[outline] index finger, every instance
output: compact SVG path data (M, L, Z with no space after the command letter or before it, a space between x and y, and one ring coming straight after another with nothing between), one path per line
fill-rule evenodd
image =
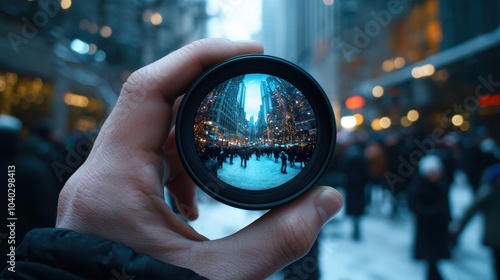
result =
M262 44L255 42L235 42L223 39L204 39L190 44L166 56L159 60L136 71L131 75L123 86L120 96L115 107L102 128L106 135L96 141L97 147L103 140L112 142L115 149L123 147L128 151L153 151L160 154L171 127L172 117L172 108L176 99L183 94L195 79L210 67L221 61L237 55L263 52Z

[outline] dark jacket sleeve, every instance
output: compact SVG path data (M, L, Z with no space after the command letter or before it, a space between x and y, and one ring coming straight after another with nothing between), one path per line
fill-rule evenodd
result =
M81 234L70 230L51 228L35 229L29 232L16 251L15 273L9 270L9 263L0 274L0 279L52 279L56 280L105 279L136 279L187 279L196 280L205 278L188 269L161 262L146 255L139 254L124 245L96 236Z
M488 202L488 200L490 200L492 196L492 191L488 191L488 193L478 195L474 201L467 209L463 215L459 222L459 228L458 233L460 234L465 228L468 223L477 211L481 210Z

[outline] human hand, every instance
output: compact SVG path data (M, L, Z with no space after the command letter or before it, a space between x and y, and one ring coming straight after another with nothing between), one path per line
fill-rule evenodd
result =
M332 188L325 187L316 188L290 203L269 212L242 230L228 237L211 241L197 232L173 213L164 200L163 189L165 185L176 200L183 215L190 219L196 219L198 215L195 196L195 185L182 166L178 157L173 125L180 97L194 80L206 70L218 62L237 55L262 52L262 46L254 42L238 42L210 39L193 43L133 73L124 85L116 105L103 127L87 160L68 181L60 195L56 227L70 229L81 233L97 235L128 246L138 252L149 255L159 260L193 270L201 275L212 279L260 279L266 277L307 252L324 223L339 210L342 204L342 196Z

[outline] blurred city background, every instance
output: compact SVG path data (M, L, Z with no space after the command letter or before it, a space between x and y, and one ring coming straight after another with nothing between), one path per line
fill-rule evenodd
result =
M500 249L498 221L496 225L496 241L483 243L484 226L492 221L476 214L464 229L471 203L483 194L490 195L496 180L498 185L498 170L489 167L500 161L500 1L494 0L218 0L3 0L0 4L0 115L14 116L22 121L20 153L28 154L46 165L55 196L66 180L84 160L99 128L115 104L122 85L133 71L194 40L207 37L223 37L236 40L254 39L262 42L266 53L292 61L310 72L324 88L336 115L338 138L335 157L321 183L336 187L346 195L345 209L324 228L311 252L300 261L272 277L278 279L424 279L437 279L435 268L447 279L495 279L494 256ZM200 219L192 225L207 237L218 238L236 231L260 216L260 212L242 211L219 204L200 193ZM443 223L423 224L419 206L427 205L413 185L433 185L434 172L443 188L430 194L431 200L443 206ZM32 204L53 205L54 197L42 201L30 200ZM0 151L11 151L5 137L0 142ZM437 237L443 224L449 241ZM49 226L52 219L46 218L46 224L33 222L32 226ZM434 251L445 243L444 252Z

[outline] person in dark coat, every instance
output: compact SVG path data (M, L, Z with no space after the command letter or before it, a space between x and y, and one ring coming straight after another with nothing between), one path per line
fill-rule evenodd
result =
M420 160L418 167L418 172L412 179L409 189L409 203L410 209L414 212L416 219L416 232L414 246L414 257L419 260L425 260L428 266L427 275L427 280L434 280L443 279L438 269L438 260L450 258L448 225L451 219L448 195L450 183L445 179L444 168L440 159L434 155L427 155Z
M275 163L278 163L278 160L280 156L280 152L278 148L274 148L273 154L275 159Z
M369 180L368 164L363 155L363 148L359 145L353 145L347 149L343 159L341 161L341 168L346 177L347 180L345 188L346 192L346 214L352 218L353 224L352 238L358 242L361 238L360 220L365 210L366 200L365 187Z
M2 206L6 205L0 216L4 222L9 218L17 218L14 222L15 226L15 239L7 241L0 239L0 259L1 263L0 268L6 265L6 254L3 252L8 252L7 248L20 242L29 231L38 227L55 227L57 202L59 191L59 187L52 175L53 171L46 163L34 155L21 153L21 138L20 136L22 125L21 121L14 117L5 115L0 115L0 167L2 171L2 191L5 194L2 197ZM13 207L12 216L7 216L8 212L7 209L8 203L12 203Z
M221 150L218 156L217 155L218 166L219 168L223 168L223 163L225 160L225 155L223 151Z
M453 224L452 229L452 233L456 239L477 211L482 211L484 215L484 229L483 244L491 248L493 254L496 279L500 279L500 220L499 216L500 212L500 163L497 163L488 168L484 173L486 183L484 192L479 194L474 202L466 211L461 220Z
M286 170L287 166L287 155L283 150L280 154L281 164L282 162L281 167L281 173L286 174L287 174Z

